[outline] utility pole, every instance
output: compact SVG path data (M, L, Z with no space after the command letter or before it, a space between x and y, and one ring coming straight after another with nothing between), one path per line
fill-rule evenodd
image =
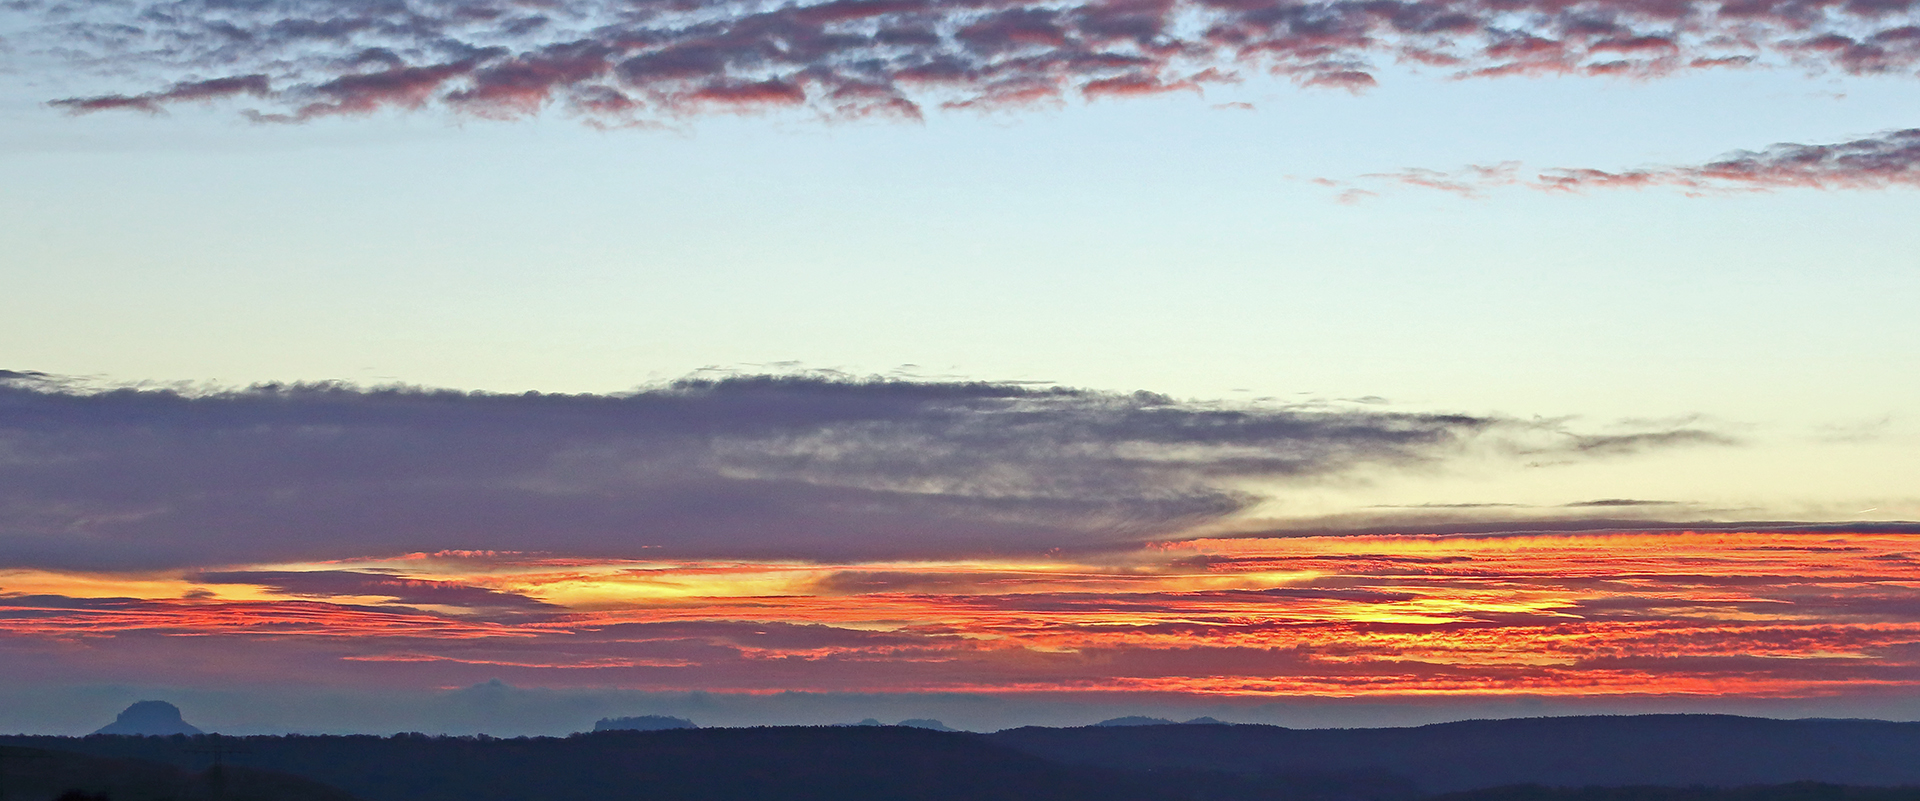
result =
M211 734L203 737L197 746L187 749L188 753L210 755L214 763L206 773L212 796L215 801L220 801L225 797L226 777L224 769L224 761L227 756L246 753L244 748L228 743L222 735Z

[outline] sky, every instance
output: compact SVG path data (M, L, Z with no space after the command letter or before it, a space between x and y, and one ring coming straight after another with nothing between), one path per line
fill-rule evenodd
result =
M1395 725L1484 716L1669 711L1920 719L1920 370L1920 195L1920 7L1895 0L1296 2L1289 0L829 0L825 2L398 0L13 0L0 11L0 502L0 730L81 735L136 699L172 700L203 729L566 734L612 714L675 714L712 726L935 717L962 728L1082 724L1130 713L1304 726Z

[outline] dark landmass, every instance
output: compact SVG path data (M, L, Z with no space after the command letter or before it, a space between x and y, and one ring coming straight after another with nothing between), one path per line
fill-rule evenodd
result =
M1296 730L1261 725L1183 724L1015 729L987 735L896 726L846 726L604 731L557 738L314 736L216 737L0 737L0 743L160 766L187 777L209 765L208 751L226 747L247 771L297 776L367 801L557 801L579 799L722 801L977 801L1537 801L1920 801L1920 724L1675 715L1479 721L1400 729ZM159 795L111 795L114 801L158 801ZM170 797L199 801L184 791Z
M247 764L299 775L339 788L366 801L577 801L581 799L671 799L694 801L1004 801L1015 798L1054 801L1413 801L1416 788L1391 777L1322 775L1249 775L1183 770L1136 772L1057 763L994 744L982 735L893 726L846 726L598 732L562 738L311 736L219 738L244 748ZM80 738L0 738L118 758L135 758L178 765L203 764L207 738L95 736Z
M139 736L184 734L189 735L203 734L202 730L184 721L180 711L176 706L168 702L148 700L134 703L120 713L115 721L97 730L95 734L135 735Z
M1238 772L1385 772L1401 776L1427 792L1446 792L1525 784L1568 787L1646 785L1731 787L1809 782L1885 786L1920 785L1920 724L1862 720L1782 720L1716 715L1649 715L1568 717L1469 721L1407 728L1303 730L1257 725L1182 725L1012 729L989 735L993 742L1058 762L1130 769L1176 768Z
M351 795L313 780L254 768L228 765L199 772L149 760L104 757L71 751L0 746L0 797L8 801L49 801L71 794L102 797L115 801L356 801Z
M1733 788L1633 786L1625 787L1552 788L1535 785L1523 785L1434 796L1427 801L1912 801L1920 796L1920 788L1907 787L1895 788L1847 786L1812 782L1801 782L1792 784Z
M600 719L596 723L592 731L650 731L699 728L691 720L675 717L656 715Z

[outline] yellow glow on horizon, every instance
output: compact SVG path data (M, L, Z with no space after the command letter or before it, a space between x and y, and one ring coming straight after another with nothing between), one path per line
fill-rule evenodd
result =
M288 597L250 585L228 584L206 584L189 581L180 574L114 574L27 569L0 569L0 595L54 595L72 598L124 598L144 600L180 599L214 601L261 601Z

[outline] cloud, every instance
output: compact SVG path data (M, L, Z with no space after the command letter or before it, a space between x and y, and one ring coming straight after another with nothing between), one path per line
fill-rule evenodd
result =
M926 105L975 108L1188 90L1264 72L1301 84L1361 92L1377 83L1377 62L1412 63L1460 77L1561 74L1649 78L1702 69L1780 68L1868 75L1909 74L1920 61L1920 32L1911 2L1848 3L1765 0L1718 2L1428 0L1424 2L1224 0L817 0L768 4L720 0L560 0L535 4L498 0L281 0L268 4L214 0L136 0L122 4L15 3L30 21L24 45L131 83L172 87L52 101L75 112L128 109L152 112L169 104L240 95L253 96L255 118L282 121L432 107L479 117L512 118L558 107L602 125L729 111L805 106L830 119L882 114L915 118Z
M1920 129L1904 129L1832 145L1776 144L1759 151L1739 151L1700 166L1660 167L1614 172L1586 169L1562 169L1543 172L1534 184L1539 188L1554 191L1661 186L1673 186L1696 192L1748 191L1801 187L1825 189L1884 189L1896 187L1920 187Z
M1234 514L1261 499L1243 488L1435 465L1480 450L1499 458L1607 459L1645 449L1725 441L1699 428L1587 436L1550 424L1482 416L1399 413L1382 409L1180 402L1159 395L1011 384L873 380L797 375L688 380L620 395L517 395L337 385L270 385L241 390L92 389L50 378L8 381L0 396L0 564L74 568L212 567L450 550L543 550L573 557L792 555L829 559L847 555L1023 552L1142 541Z
M86 98L73 98L51 101L51 105L79 113L118 109L128 109L159 114L165 105L186 101L207 101L239 95L265 96L270 93L268 75L253 74L200 81L181 82L165 90L133 96L114 95Z
M525 596L449 581L427 580L366 572L335 570L310 571L213 571L188 574L188 580L202 584L247 584L272 589L282 594L315 598L329 598L341 596L367 596L391 599L399 604L445 606L488 611L550 611L557 608Z
M1871 190L1920 187L1920 129L1902 129L1834 144L1775 144L1758 151L1736 151L1700 165L1658 166L1615 171L1587 168L1558 168L1535 172L1532 178L1523 178L1517 162L1491 166L1470 166L1454 172L1415 168L1363 177L1479 198L1492 188L1515 186L1550 192L1578 193L1591 190L1672 187L1694 195L1740 192L1760 192L1792 188ZM1344 188L1344 182L1332 181L1325 185ZM1364 190L1346 189L1348 193L1374 194ZM1341 195L1342 202L1350 202L1347 194Z
M1661 500L1606 498L1563 504L1568 508L1598 508L1670 506L1678 505L1678 502Z
M1725 434L1693 428L1678 428L1672 430L1629 433L1631 434L1575 436L1568 448L1574 451L1591 454L1632 454L1651 448L1696 444L1722 445L1733 444L1734 440Z
M1187 540L1092 554L920 563L811 564L785 560L667 561L586 566L477 555L400 560L412 567L252 571L230 575L184 574L225 594L244 583L298 596L247 600L179 596L185 581L156 589L151 576L0 573L9 586L56 586L110 595L0 594L0 685L57 681L132 682L159 675L187 686L227 686L260 679L311 687L446 687L498 678L517 684L668 690L957 693L1119 692L1282 697L1324 696L1811 697L1920 689L1920 564L1911 560L1912 526L1902 530L1623 530L1560 534L1320 536ZM541 597L550 604L534 609L509 608L498 596ZM671 582L689 586L690 593L670 598L651 591Z

